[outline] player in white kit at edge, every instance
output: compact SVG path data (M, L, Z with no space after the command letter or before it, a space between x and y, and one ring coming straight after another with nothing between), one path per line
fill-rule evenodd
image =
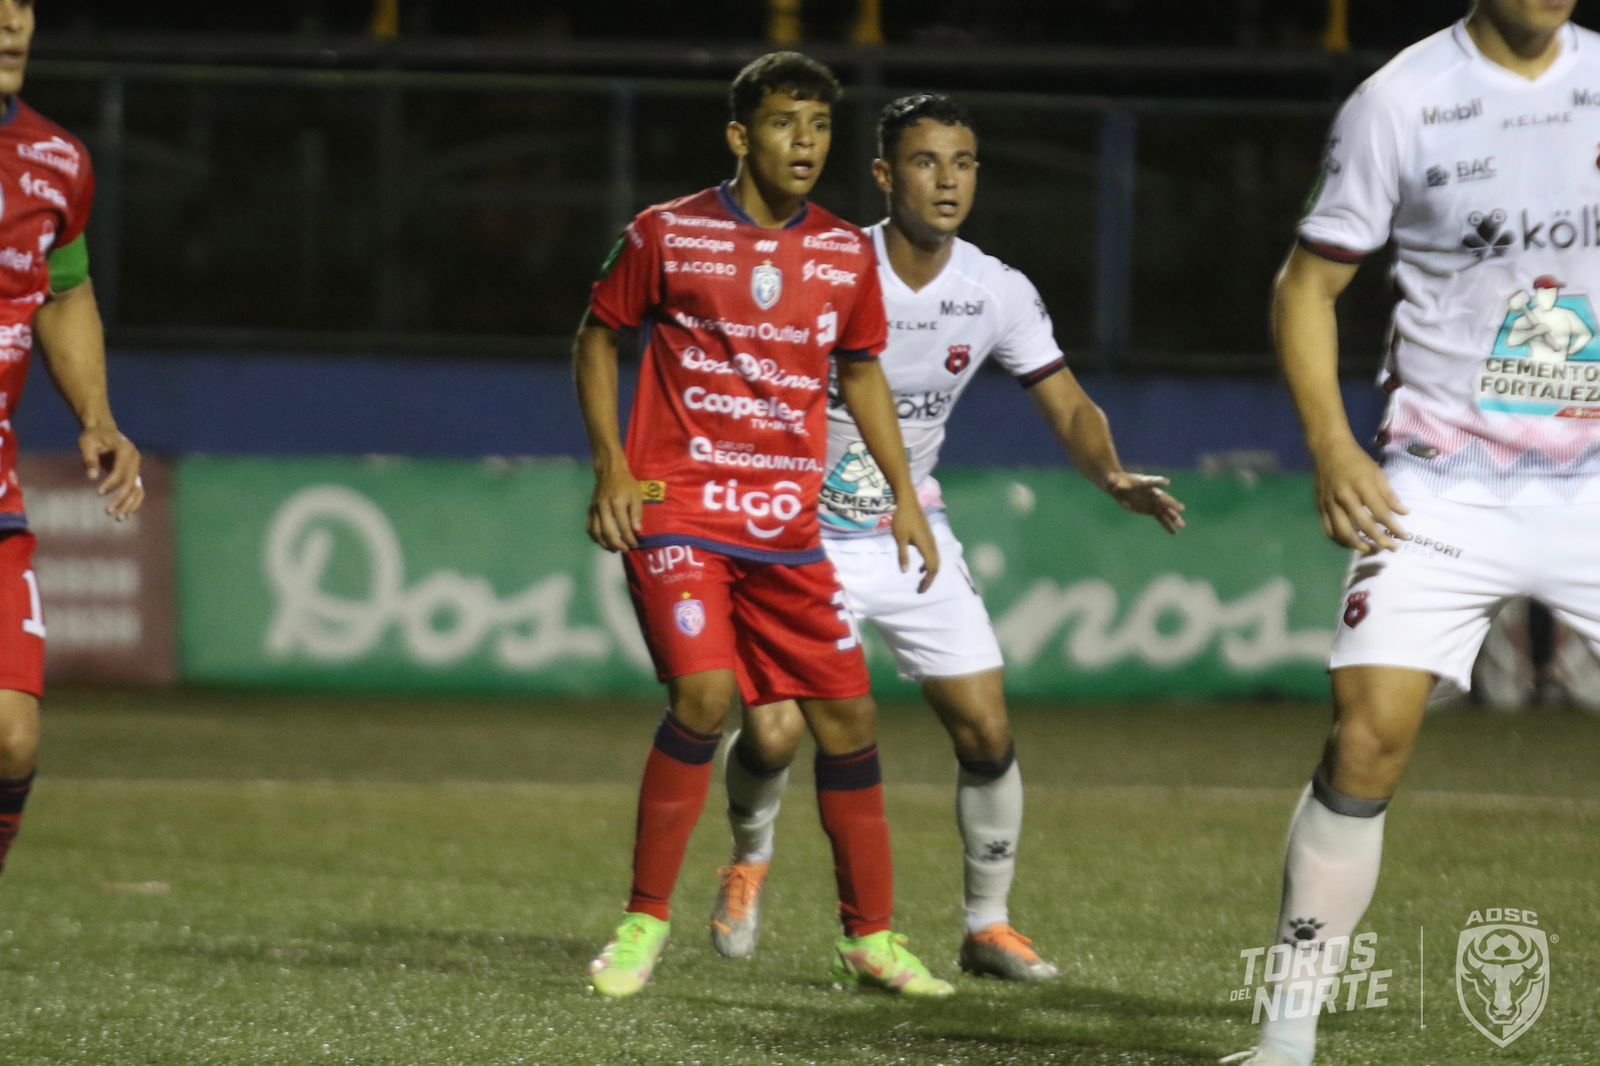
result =
M1600 647L1600 345L1595 343L1600 277L1600 36L1569 23L1575 0L1476 0L1465 19L1402 52L1356 91L1335 121L1321 179L1275 289L1273 317L1279 353L1316 467L1317 504L1327 536L1354 551L1330 659L1335 725L1291 823L1277 939L1297 955L1290 977L1327 989L1342 952L1324 947L1353 934L1377 887L1386 809L1414 746L1430 695L1462 692L1493 615L1510 596L1534 596L1594 647ZM1383 383L1392 396L1375 463L1354 439L1339 396L1334 305L1363 258L1393 242L1398 295ZM1313 1061L1319 1008L1268 1013L1257 1048L1223 1060L1265 1066L1306 1066Z
M963 970L1023 981L1050 978L1057 973L1010 924L1007 906L1022 818L1022 787L1004 702L1000 649L983 603L966 572L933 474L950 411L985 359L992 355L1026 388L1078 469L1128 510L1153 516L1171 533L1183 527L1182 504L1165 492L1167 479L1125 472L1117 457L1105 417L1067 369L1043 302L1028 278L956 236L973 203L978 165L976 129L966 109L942 95L920 94L892 101L881 115L874 178L888 199L889 218L868 230L875 245L891 339L880 361L894 395L920 501L934 528L942 558L953 560L924 595L900 572L888 523L895 502L847 411L833 397L821 513L824 543L855 617L872 622L894 652L901 674L918 683L952 738L958 760L957 813L965 854L967 933L959 955ZM712 917L712 942L727 957L747 956L757 947L760 893L773 855L773 824L804 724L793 703L751 708L727 759L727 783L734 844ZM820 246L814 270L831 270Z

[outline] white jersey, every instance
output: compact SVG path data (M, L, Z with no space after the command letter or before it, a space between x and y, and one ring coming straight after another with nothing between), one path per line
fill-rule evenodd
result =
M1460 22L1408 48L1370 78L1346 103L1334 124L1320 184L1298 229L1303 245L1331 259L1353 262L1394 242L1397 297L1384 383L1393 393L1381 442L1389 477L1402 496L1410 489L1477 504L1600 501L1600 200L1600 35L1569 25L1560 32L1560 58L1537 80L1528 81L1483 57Z
M1043 302L1029 278L968 242L956 238L951 256L940 274L920 291L911 290L892 269L884 243L884 223L867 229L875 244L890 339L879 360L892 392L920 503L930 512L944 509L938 482L933 476L951 410L984 361L992 355L1025 386L1031 386L1066 365ZM823 536L869 535L888 529L896 501L843 402L835 380L830 387L828 454L820 510Z

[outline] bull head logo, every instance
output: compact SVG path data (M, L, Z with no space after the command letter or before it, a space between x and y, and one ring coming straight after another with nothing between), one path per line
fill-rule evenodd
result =
M1456 980L1459 1002L1472 1025L1498 1047L1505 1048L1534 1025L1546 1005L1549 988L1549 956L1546 935L1540 928L1506 923L1495 923L1471 927L1460 933L1456 959Z

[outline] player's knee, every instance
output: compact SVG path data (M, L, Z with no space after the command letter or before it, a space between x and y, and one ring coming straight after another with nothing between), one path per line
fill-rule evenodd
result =
M1328 762L1334 784L1362 796L1391 795L1397 786L1411 751L1411 737L1408 733L1371 720L1342 721L1329 740Z
M808 701L801 707L820 751L832 755L844 754L871 746L876 742L875 706L870 698Z
M951 727L950 732L957 759L964 764L971 763L996 764L1009 760L1013 749L1013 742L1009 727L1002 714L988 718L960 723Z
M775 771L790 765L793 761L806 728L805 719L793 703L747 709L739 736L737 749L741 759L748 768L759 771Z
M721 731L731 707L731 696L705 691L676 693L672 701L672 714L681 724L694 731L705 734L714 734Z
M957 755L964 781L968 778L976 778L982 782L994 781L1006 775L1016 763L1015 750L1009 745L995 758Z
M14 710L0 708L0 779L11 779L28 776L36 766L40 741L37 715L24 708Z

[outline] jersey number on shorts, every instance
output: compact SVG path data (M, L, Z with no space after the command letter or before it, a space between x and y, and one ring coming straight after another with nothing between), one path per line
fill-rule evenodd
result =
M856 648L860 643L860 635L855 616L845 604L845 592L841 589L836 592L830 602L834 606L838 608L838 616L844 624L847 630L847 635L836 641L836 648L840 651L846 651Z
M44 639L47 634L43 620L41 600L34 570L25 570L22 576L28 587L29 597L29 612L22 622L22 628L24 632Z

